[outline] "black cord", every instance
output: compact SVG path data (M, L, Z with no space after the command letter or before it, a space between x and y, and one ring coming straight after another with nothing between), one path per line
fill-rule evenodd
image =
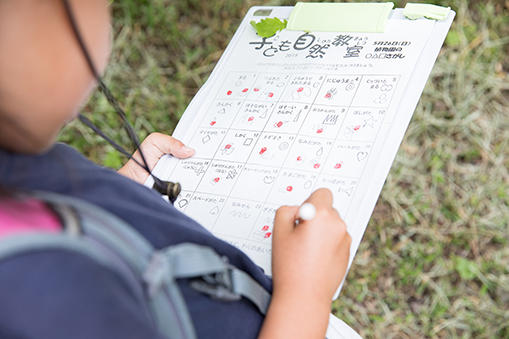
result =
M84 116L80 114L79 116L79 120L90 128L97 134L107 141L118 151L134 161L140 166L146 169L148 168L144 165L140 164L136 159L132 158L131 154L127 152L124 148L119 145L105 134L94 124L87 118Z
M112 145L115 149L123 154L140 166L145 169L154 180L154 188L163 195L167 195L172 203L175 201L181 190L180 184L171 182L162 181L153 174L148 165L145 157L140 147L140 140L129 122L125 113L116 100L109 89L105 84L95 66L83 40L79 30L72 10L68 0L63 0L65 10L75 36L83 53L89 68L98 84L100 89L114 109L116 113L120 116L131 140L140 154L143 164L142 164L132 157L132 155L106 135L94 124L87 118L80 114L79 119L96 133Z

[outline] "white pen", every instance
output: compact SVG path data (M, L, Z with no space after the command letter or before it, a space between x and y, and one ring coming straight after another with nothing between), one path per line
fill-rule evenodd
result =
M299 219L306 221L312 220L315 217L316 213L316 207L311 203L305 202L307 203L303 203L299 209Z

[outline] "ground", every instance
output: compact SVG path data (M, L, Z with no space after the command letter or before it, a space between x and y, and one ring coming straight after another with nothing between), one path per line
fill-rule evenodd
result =
M334 304L334 312L366 338L505 338L509 337L509 122L509 1L479 1L452 0L430 2L451 7L458 13L422 96L376 207L340 298ZM154 131L170 134L192 97L206 80L248 8L254 5L293 5L296 1L222 0L213 1L131 0L115 0L112 5L115 46L105 78L142 138ZM73 122L60 134L60 140L71 144L96 162L118 169L125 160L96 135L78 122ZM82 110L109 135L132 151L127 135L103 96L96 92ZM405 6L405 1L394 1L398 7Z

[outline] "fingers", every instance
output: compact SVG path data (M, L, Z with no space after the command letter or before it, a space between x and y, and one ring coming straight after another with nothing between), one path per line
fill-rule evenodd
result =
M178 158L187 158L191 156L195 153L194 149L186 146L180 141L170 136L159 133L152 133L146 139L141 146L144 152L150 153L151 158L157 158L157 161L163 154L171 154Z
M334 215L339 216L339 214L335 208L333 208L333 196L332 192L328 189L324 188L320 188L311 194L309 198L305 201L311 203L315 206L317 213L320 211L326 211Z
M310 195L307 201L316 207L316 216L309 220L301 220L297 223L300 206L283 206L275 213L272 254L272 263L274 287L274 291L288 291L289 282L300 281L296 287L297 293L305 293L312 290L314 297L329 303L333 295L344 276L348 263L351 240L344 222L333 207L333 195L328 189L319 189ZM318 291L316 286L320 286ZM280 296L282 292L277 292Z
M299 206L282 206L277 210L274 221L274 237L281 235L287 234L293 230L295 226L295 223L298 217Z
M178 158L187 158L191 156L195 153L194 149L186 146L180 141L170 136L159 133L152 133L143 141L140 147L147 162L148 168L153 169L161 157L165 154L171 154ZM137 149L133 156L138 162L143 163L140 153Z
M305 201L311 203L317 208L317 210L321 208L332 208L333 201L333 197L332 192L328 189L324 188L320 188L311 194L309 198Z
M299 210L300 206L283 206L276 211L275 224L279 230L279 233L291 232L295 227L297 219L299 219ZM339 216L338 212L332 207L333 200L333 196L330 190L325 188L321 188L312 193L309 198L305 201L314 205L317 212L325 211L330 215Z
M151 171L153 169L161 157L165 154L171 154L178 158L187 158L191 156L195 153L194 149L186 146L180 141L170 136L159 133L152 133L144 140L140 146L140 148L146 160L146 164ZM144 165L139 149L133 155L133 157L138 163L130 159L118 172L123 175L139 183L143 184L148 177L148 172L142 167Z

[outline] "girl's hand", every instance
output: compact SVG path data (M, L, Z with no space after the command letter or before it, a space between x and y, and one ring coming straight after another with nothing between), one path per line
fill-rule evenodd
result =
M313 204L316 208L316 215L312 220L296 222L298 218L299 206L283 206L276 213L273 238L273 251L272 264L274 288L278 294L277 288L285 286L282 290L296 289L301 293L307 293L314 290L315 296L327 301L331 301L334 294L342 280L346 270L348 262L351 239L346 229L346 225L332 205L333 200L332 193L327 189L318 189L305 201Z
M316 206L316 216L310 221L300 221L297 225L299 206L283 206L277 211L274 226L272 255L273 295L270 307L259 338L324 338L333 295L341 282L347 269L351 239L346 229L346 225L332 206L332 193L327 189L318 189L306 200Z
M152 170L163 154L170 154L178 158L187 158L191 156L195 153L194 149L186 146L180 141L170 136L159 133L152 133L143 141L140 147L147 162L148 167ZM117 172L143 185L149 175L147 171L140 166L131 159ZM143 161L138 150L133 154L133 158L137 160L142 165Z

